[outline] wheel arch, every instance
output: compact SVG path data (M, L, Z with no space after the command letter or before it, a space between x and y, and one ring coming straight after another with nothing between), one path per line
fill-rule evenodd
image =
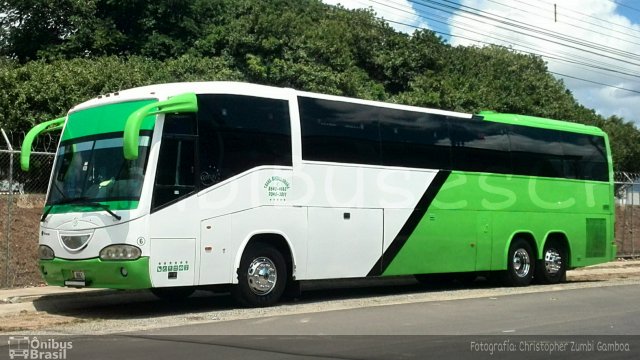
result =
M507 244L503 250L503 254L502 258L503 260L502 265L502 269L507 269L507 265L509 254L509 249L512 243L517 239L522 239L528 242L531 247L534 254L533 258L536 259L538 258L540 252L538 249L538 245L536 241L535 237L532 232L528 231L516 231L511 235L509 241L505 243Z
M243 255L246 249L251 245L255 243L262 243L272 246L278 250L285 259L288 277L294 278L295 274L295 253L290 240L283 232L275 230L268 230L264 231L258 231L248 234L239 248L233 264L232 279L232 283L238 283L237 272Z
M571 252L572 254L570 243L567 236L565 232L558 230L554 230L548 232L545 238L544 244L542 244L541 249L543 249L550 241L554 241L559 243L563 245L567 252L567 268L571 268ZM543 255L544 250L539 252L537 259L541 260Z

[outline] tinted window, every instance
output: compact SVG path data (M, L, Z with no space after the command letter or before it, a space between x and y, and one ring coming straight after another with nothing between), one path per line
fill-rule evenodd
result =
M209 186L257 166L266 165L292 165L290 121L287 101L248 96L228 95L198 95L199 106L198 117L199 127L200 181L203 186Z
M512 173L511 161L509 151L509 139L507 133L507 126L500 123L489 122L478 119L451 118L449 122L451 144L452 162L453 168L457 170L481 172L508 173Z
M366 164L380 164L380 138L378 126L377 115L381 109L377 107L350 103L302 97L298 97L301 116L302 144L302 159L309 160Z
M590 135L570 133L562 133L563 142L562 144L564 156L565 173L566 177L588 180L608 181L608 169L606 157L606 150L603 137Z
M196 123L196 119L193 113L186 113L182 114L170 114L165 117L165 121L163 127L163 133L165 136L169 134L180 135L193 135L197 134Z
M382 164L390 166L400 166L439 169L450 169L450 142L446 116L393 109L380 109L380 130L382 142L381 147Z
M512 156L513 174L549 177L564 177L563 151L561 135L561 132L545 129L513 125L509 134Z
M166 115L163 128L163 133L157 167L153 198L153 209L157 209L180 199L194 192L196 188L195 174L196 168L195 154L196 142L195 114L183 114L175 115Z

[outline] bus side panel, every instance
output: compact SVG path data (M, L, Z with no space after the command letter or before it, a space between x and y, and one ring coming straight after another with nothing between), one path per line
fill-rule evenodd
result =
M228 215L231 220L231 256L234 260L230 269L223 269L222 273L230 273L231 276L227 282L237 283L236 270L240 263L242 255L250 241L255 240L263 234L271 234L279 236L285 240L291 253L293 267L293 276L297 279L304 278L307 271L307 209L303 207L279 206L263 206ZM203 264L202 271L218 271L218 265L209 261ZM285 257L289 254L281 254Z
M198 259L196 255L199 239L199 216L197 197L192 195L153 213L149 216L149 238L150 252L149 269L153 286L157 287L178 286L187 286L194 285L198 275Z
M199 252L200 267L198 284L202 285L207 284L217 284L230 283L232 280L233 257L235 253L234 249L239 245L239 241L232 238L231 215L214 218L201 221L201 232Z
M309 245L308 278L317 279L363 277L367 275L373 264L382 256L383 236L383 209L331 208L309 207L308 212L309 223L308 232Z
M610 184L569 180L493 174L452 172L413 232L395 257L386 259L389 266L382 269L384 275L392 275L437 272L456 272L506 269L508 246L516 233L529 233L534 237L539 259L548 233L555 232L565 234L569 242L571 267L584 266L608 261L612 255L612 205L610 201Z
M395 275L418 274L452 272L466 272L475 270L476 254L477 211L462 211L434 210L430 209L421 220L405 244L386 270L383 275Z
M194 284L196 268L195 246L196 242L196 238L151 238L151 252L153 255L150 262L151 278L152 285L155 287L178 286L190 286Z

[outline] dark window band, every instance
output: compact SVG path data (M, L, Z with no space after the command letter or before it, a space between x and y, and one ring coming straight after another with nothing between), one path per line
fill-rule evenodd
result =
M464 171L587 180L608 181L609 174L605 143L602 136L591 135L486 121L477 115L470 119L351 103L306 97L299 97L302 137L302 158L306 160Z

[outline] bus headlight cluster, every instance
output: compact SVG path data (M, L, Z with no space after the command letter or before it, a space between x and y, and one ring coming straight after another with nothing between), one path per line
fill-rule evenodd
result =
M40 260L50 260L54 259L55 255L54 251L49 247L45 245L40 245L38 248L38 256Z
M119 244L115 245L111 245L106 247L101 250L99 255L101 260L133 260L138 259L141 255L141 250L135 246L123 244Z

